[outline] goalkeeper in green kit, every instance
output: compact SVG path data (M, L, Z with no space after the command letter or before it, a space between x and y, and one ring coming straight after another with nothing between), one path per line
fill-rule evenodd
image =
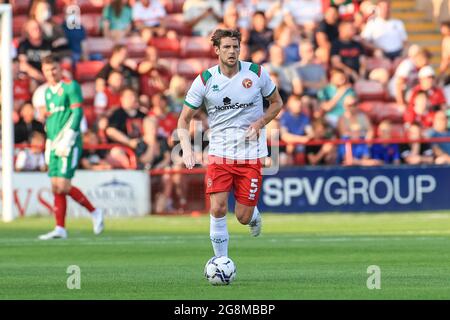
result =
M65 220L67 204L67 194L90 212L93 222L94 234L100 234L104 227L102 210L94 208L85 195L77 187L70 185L79 161L82 151L82 139L80 129L80 123L83 117L81 88L77 82L72 80L66 81L62 80L62 72L59 62L52 56L48 56L42 59L42 70L48 85L45 94L47 116L46 125L47 138L45 149L45 157L51 179L52 191L54 195L54 213L56 221L56 226L54 230L38 237L42 240L57 239L64 239L68 237L65 227Z

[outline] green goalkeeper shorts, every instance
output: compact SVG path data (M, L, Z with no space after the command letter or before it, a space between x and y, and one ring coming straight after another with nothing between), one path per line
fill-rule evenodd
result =
M54 150L51 151L50 156L48 174L51 177L60 177L68 179L72 179L78 166L81 157L82 151L82 142L78 140L72 148L70 153L69 153L68 157L60 157L56 155Z

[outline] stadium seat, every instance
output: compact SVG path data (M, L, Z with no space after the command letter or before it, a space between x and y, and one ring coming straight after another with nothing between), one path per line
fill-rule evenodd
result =
M164 57L176 57L180 56L180 52L181 48L180 42L178 39L160 38L154 38L150 40L149 45L154 46L158 51L159 56L163 58Z
M176 13L182 13L183 11L183 5L185 1L183 0L162 0L161 2L164 6L167 12L167 13L171 14Z
M176 31L179 35L191 35L192 33L191 28L187 26L184 22L183 14L181 13L178 13L174 14L170 14L163 18L162 21L162 25L166 27L167 29Z
M103 0L77 0L77 3L81 10L82 15L83 15L87 13L94 13L101 14L103 10L103 7L107 5L109 1Z
M17 16L14 16L13 21L13 36L16 37L21 37L22 35L23 29L25 24L28 20L28 16L26 15L21 15Z
M106 58L110 56L114 45L113 41L107 38L101 37L88 37L87 40L87 46L89 49L90 54L99 54Z
M210 42L207 38L203 37L199 37L183 37L181 41L181 52L183 56L188 58L191 57L214 57L214 52Z
M194 79L196 76L216 63L216 59L200 59L190 58L188 59L180 59L178 62L177 69L176 73L189 79Z
M392 138L397 139L405 138L405 132L404 125L399 123L396 123L392 124Z
M95 82L91 81L92 82L86 82L81 84L81 88L83 97L83 103L86 105L92 105L94 101L95 95Z
M102 61L81 61L76 64L75 73L74 78L81 83L95 80L96 77L99 72L103 67L106 63Z
M91 128L94 126L97 119L97 115L96 114L93 106L91 105L83 105L83 113L85 117L89 128Z
M398 104L394 102L390 102L386 103L387 102L383 103L382 107L378 112L379 121L381 121L387 119L393 121L391 122L399 123L403 123L403 113L399 111Z
M81 23L84 27L85 28L88 35L89 36L99 36L101 35L100 28L101 19L102 19L101 15L99 15L95 13L87 13L81 15Z
M141 58L145 57L145 53L147 46L147 44L137 37L133 37L131 38L127 38L125 44L128 49L128 57L131 58Z
M31 0L15 0L13 3L13 16L15 17L19 15L26 15L30 6L31 2Z
M381 68L386 69L391 75L392 69L392 64L390 60L386 58L369 57L367 60L367 64L366 67L368 72L370 72L374 70L375 69Z
M368 80L358 80L354 86L355 91L357 95L361 101L374 100L384 100L386 97L386 91L381 83L376 81Z

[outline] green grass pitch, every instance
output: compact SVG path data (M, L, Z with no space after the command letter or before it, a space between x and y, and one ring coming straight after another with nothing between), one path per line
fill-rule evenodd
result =
M250 237L247 227L240 225L233 216L229 215L230 244L229 253L237 266L237 278L230 286L212 287L203 276L204 263L213 255L209 237L209 216L193 217L170 217L154 216L142 218L107 219L105 233L97 237L92 234L90 219L68 219L69 239L44 242L35 239L38 235L49 230L54 222L49 218L32 218L20 219L8 224L0 223L0 299L253 299L450 299L450 214L431 212L408 214L345 214L263 215L263 234L257 238ZM66 272L69 265L78 265L81 270L81 289L69 290L66 285L69 276ZM369 275L366 270L372 264L381 268L381 289L369 290L366 285Z

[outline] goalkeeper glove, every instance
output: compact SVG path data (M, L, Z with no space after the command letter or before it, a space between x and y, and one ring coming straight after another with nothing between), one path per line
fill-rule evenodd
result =
M55 154L60 157L68 157L71 151L72 146L74 145L77 134L75 131L69 128L64 132L62 137L57 143L55 150Z
M45 162L47 165L48 167L50 160L50 156L52 145L52 141L50 139L46 139L45 148L44 157L45 155Z

